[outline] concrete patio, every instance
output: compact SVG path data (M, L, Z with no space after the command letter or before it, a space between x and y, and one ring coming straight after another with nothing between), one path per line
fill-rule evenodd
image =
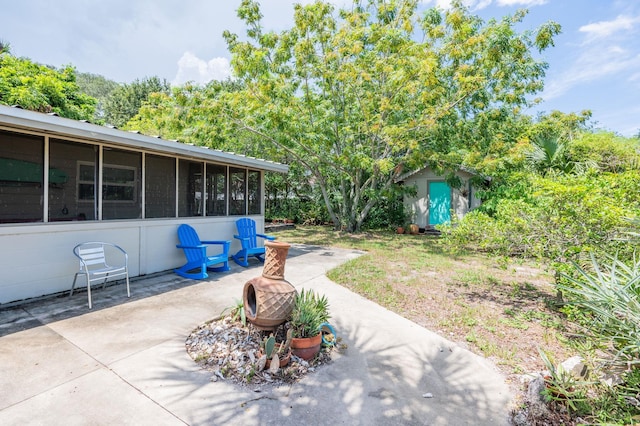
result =
M362 254L354 251L294 245L290 251L284 276L297 288L312 288L328 296L334 328L349 348L296 384L255 392L226 381L211 382L211 374L200 369L185 351L185 339L196 326L215 317L241 297L244 283L262 272L262 265L254 261L249 269L233 265L230 272L210 274L210 281L185 280L172 273L132 280L130 300L122 284L93 292L93 311L87 308L86 292L33 302L0 310L0 425L64 424L69 425L103 424L168 425L325 425L491 425L508 424L510 392L501 374L486 360L330 281L324 274L330 269Z

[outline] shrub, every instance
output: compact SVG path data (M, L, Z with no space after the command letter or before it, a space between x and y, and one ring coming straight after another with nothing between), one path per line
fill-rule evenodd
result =
M610 352L610 362L628 367L632 364L640 365L640 258L635 258L627 264L615 257L608 256L609 264L601 265L592 254L589 267L572 262L577 275L562 274L564 280L557 285L566 299L566 303L584 311L590 320L583 325L588 329L588 337Z
M502 255L513 255L545 259L557 267L568 260L576 259L580 253L596 253L617 252L620 259L631 259L633 249L625 240L625 232L629 227L628 217L640 216L640 200L637 195L640 184L640 171L633 170L622 173L587 174L579 176L570 175L546 177L530 176L528 180L530 187L521 190L531 192L520 197L508 196L493 201L489 210L482 208L467 215L459 222L450 227L444 228L443 241L448 245L470 245ZM513 195L510 190L503 193Z

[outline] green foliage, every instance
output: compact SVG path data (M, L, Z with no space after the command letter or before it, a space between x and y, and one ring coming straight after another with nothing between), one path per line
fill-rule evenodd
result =
M640 238L640 216L639 216L632 218L628 218L626 219L629 225L628 229L625 232L630 238L633 242Z
M104 118L107 123L118 127L122 127L133 117L137 114L143 104L152 93L168 93L170 89L169 83L165 80L161 80L157 77L151 77L140 80L136 79L133 83L120 85L110 93L104 104Z
M212 81L205 86L188 83L182 86L172 87L169 92L163 91L151 93L132 119L127 123L126 128L138 130L144 134L157 135L166 139L177 139L183 142L195 144L251 156L278 161L283 159L279 156L264 156L268 153L261 141L245 133L238 132L233 123L223 116L217 107L221 97L239 90L243 84L230 80L225 81Z
M567 155L568 159L571 161L589 162L594 164L597 169L605 172L618 173L627 171L640 169L640 140L632 138L624 138L608 132L584 133L569 145Z
M640 399L638 393L638 389L640 389L640 369L634 369L624 374L627 383L615 387L603 386L599 388L597 393L589 400L591 416L591 424L608 425L632 425L637 424L640 419Z
M539 354L550 376L545 377L545 386L544 395L548 401L554 401L562 404L571 412L575 413L580 409L584 410L589 405L585 404L587 397L586 387L588 383L577 380L570 372L565 370L562 365L556 365L547 353L539 348Z
M265 190L269 197L266 202L265 211L265 216L267 220L283 219L293 219L295 223L322 224L330 220L320 200L301 195L290 194L286 197L273 197L273 195L282 192L280 188L270 185L265 181Z
M617 371L622 382L613 386L603 384L590 389L589 410L583 411L599 424L635 424L640 414L640 356L640 259L634 258L625 262L613 256L606 256L607 260L606 264L597 261L595 256L591 254L591 262L583 264L572 262L573 270L562 274L558 287L562 291L567 307L571 309L571 315L579 321L589 342L588 351L597 353L604 371Z
M538 134L532 140L532 149L526 153L526 157L533 169L543 174L551 170L558 170L562 172L569 172L573 169L570 163L569 163L565 154L567 143L558 136L553 134Z
M92 120L96 103L95 99L81 92L76 81L76 71L71 65L58 70L54 68L38 64L26 58L18 58L4 52L0 56L0 103L7 105L18 105L26 109L48 113L55 113L63 117L80 120Z
M544 361L552 374L546 380L548 399L587 419L608 423L633 423L640 412L637 388L630 387L638 370L628 365L640 363L639 316L640 312L639 261L635 256L633 239L640 235L640 212L638 156L638 139L620 137L610 133L584 131L584 121L588 116L565 115L556 112L528 126L501 162L479 163L485 166L495 166L491 186L477 193L485 200L482 206L451 227L444 229L442 242L445 247L467 247L507 256L539 257L555 269L557 285L567 302L560 310L585 330L582 349L588 358L605 358L606 363L627 371L623 376L626 383L613 387L578 382L566 372L552 366L549 360ZM596 263L595 258L609 258L607 266ZM591 263L583 262L584 256L591 256ZM615 258L606 254L616 253Z
M563 274L564 279L558 286L563 293L567 304L575 306L584 311L589 319L585 323L591 339L610 351L610 362L627 367L632 364L640 365L640 259L635 258L627 264L614 257L608 256L608 265L602 265L597 262L595 256L591 255L591 265L585 266L572 262L577 274Z
M11 52L11 48L10 43L0 39L0 55L4 54L8 54Z
M321 296L312 290L308 290L302 289L296 296L294 308L291 315L290 326L293 331L293 337L300 338L313 337L320 333L320 326L330 318L328 310L329 305L326 296Z
M301 167L294 162L290 166L289 173L285 175L278 173L267 173L265 180L265 195L266 199L265 214L267 219L292 219L297 223L321 224L330 220L321 200L321 196L309 182L308 176ZM290 162L284 157L281 161Z
M592 116L591 111L585 110L578 113L566 113L555 110L550 113L538 115L536 122L528 129L529 134L552 134L561 135L568 140L573 140L585 133L591 131L591 125L588 123Z
M105 104L112 92L120 86L117 82L107 79L103 76L89 73L77 73L77 83L80 91L92 97L97 99L96 111L93 120L95 122L100 123L104 122L105 116Z
M210 104L212 113L223 114L241 131L245 131L267 142L273 150L284 151L303 167L318 188L326 209L335 227L352 231L359 230L403 170L412 170L425 164L443 165L458 164L473 152L479 159L505 149L505 144L492 144L498 128L509 132L509 127L492 124L509 120L521 105L527 104L527 96L540 90L546 65L533 57L531 50L548 48L559 29L558 24L548 23L535 32L517 33L515 28L523 19L524 13L485 23L458 3L448 10L430 9L421 17L416 1L396 2L366 1L335 13L331 3L319 1L306 6L295 5L294 27L278 34L263 32L259 5L256 1L243 0L237 15L247 24L247 39L225 31L235 73L245 87Z
M229 310L232 321L240 321L244 327L247 323L246 314L244 306L244 301L241 299L237 299L233 305L224 309L221 315L225 314Z
M242 89L242 85L234 81L213 81L205 86L189 84L178 87L173 87L170 93L152 93L135 116L127 124L124 128L137 130L145 134L157 135L166 139L176 139L182 142L195 144L254 157L291 164L288 175L277 173L265 173L265 215L267 219L293 219L299 223L323 223L330 220L319 193L310 185L308 173L284 151L274 153L265 147L265 142L246 132L238 132L227 118L219 114L215 109L221 98Z
M402 198L393 195L382 197L375 209L374 207L361 227L364 229L386 229L390 228L394 229L399 226L404 227L410 223L410 214L402 201Z
M640 216L640 199L637 195L640 187L640 171L632 170L622 173L590 173L582 175L555 175L544 177L533 175L522 175L494 190L493 197L483 207L466 215L461 222L444 229L443 240L446 245L473 246L502 255L512 255L545 259L556 267L583 252L618 252L621 259L628 259L632 254L633 248L624 241L629 224L626 218Z

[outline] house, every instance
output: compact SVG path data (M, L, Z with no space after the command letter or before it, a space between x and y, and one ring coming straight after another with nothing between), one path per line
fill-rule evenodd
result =
M481 200L476 195L477 188L471 183L477 174L459 167L454 173L461 183L458 187L453 187L446 181L444 176L437 174L428 166L419 170L404 174L397 181L408 187L416 187L416 196L404 196L405 209L412 214L411 221L416 224L422 229L433 229L437 225L450 223L453 213L460 219L468 212L481 204Z
M8 106L0 107L0 305L69 290L79 264L71 251L76 244L88 241L106 241L118 244L128 252L130 275L137 276L173 269L185 262L183 252L177 249L177 228L182 223L190 223L204 239L232 239L232 253L240 247L233 238L236 218L247 215L257 221L259 233L264 229L264 175L265 171L287 173L288 166L272 162L162 139Z

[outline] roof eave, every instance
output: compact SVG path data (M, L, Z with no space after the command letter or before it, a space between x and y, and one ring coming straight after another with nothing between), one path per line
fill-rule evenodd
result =
M98 142L105 142L118 146L140 148L146 150L220 162L251 168L283 173L287 173L289 169L288 165L223 151L206 148L144 135L139 133L126 131L81 121L0 105L0 124L18 128L61 136L70 136Z

